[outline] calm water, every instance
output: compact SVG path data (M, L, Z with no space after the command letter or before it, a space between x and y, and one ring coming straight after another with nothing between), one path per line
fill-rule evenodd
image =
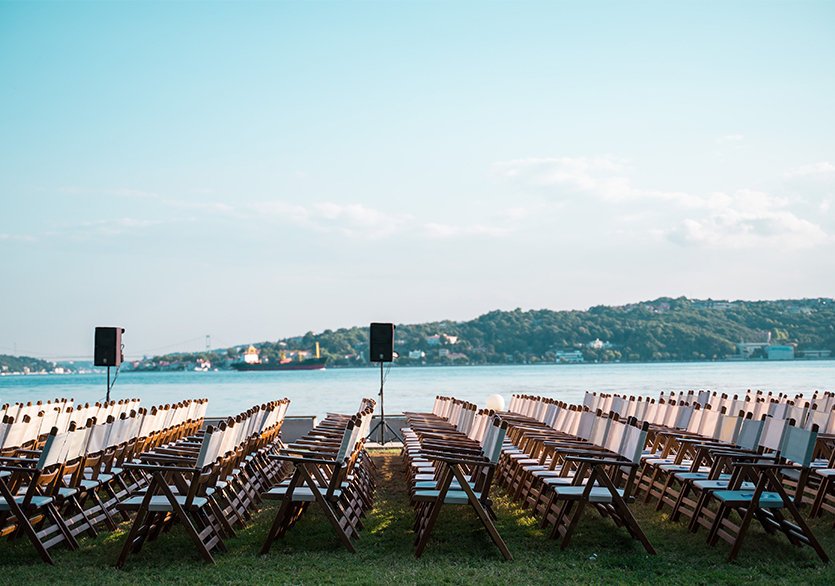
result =
M488 395L501 394L508 401L513 393L547 396L579 404L585 391L656 396L659 392L706 389L734 394L750 389L811 395L815 391L835 390L835 361L791 362L554 365L447 367L391 367L385 385L385 406L387 414L431 409L434 397L440 394L468 400L483 406ZM230 371L211 372L121 373L111 395L113 399L138 397L145 406L174 402L187 398L209 398L209 416L231 415L263 401L286 397L291 399L290 415L322 415L329 411L347 413L355 410L363 396L379 399L380 369L364 368L315 371L245 373ZM105 374L84 375L37 375L0 377L0 403L72 397L78 402L94 402L104 399L106 389Z

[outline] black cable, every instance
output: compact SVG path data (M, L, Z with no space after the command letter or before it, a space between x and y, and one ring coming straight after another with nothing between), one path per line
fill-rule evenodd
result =
M121 364L120 365L116 367L116 371L113 379L108 390L112 390L113 386L114 386L119 374L120 370Z

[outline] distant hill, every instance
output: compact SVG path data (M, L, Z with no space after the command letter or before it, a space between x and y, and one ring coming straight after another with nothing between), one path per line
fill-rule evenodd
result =
M770 340L772 344L795 344L798 355L805 350L830 350L835 356L835 302L831 299L813 299L762 301L739 301L691 300L683 298L664 298L617 307L597 306L585 311L520 310L490 312L472 320L463 322L443 321L421 324L398 324L395 336L395 348L401 355L399 364L433 364L456 363L492 364L554 362L561 356L575 356L580 352L584 362L605 361L639 362L715 360L738 354L737 343ZM316 341L329 359L329 366L368 364L368 327L364 326L332 330L269 342L254 343L263 357L273 361L283 352L314 349ZM218 366L236 359L243 346L207 354L171 355L153 359L186 362L206 357ZM749 358L762 358L765 350L756 347Z
M0 373L6 374L32 372L52 372L54 369L54 364L40 359L28 357L20 357L5 355L0 355Z

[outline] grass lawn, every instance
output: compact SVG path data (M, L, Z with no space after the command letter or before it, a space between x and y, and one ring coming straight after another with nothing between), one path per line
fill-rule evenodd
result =
M113 567L129 524L123 523L115 534L102 533L97 539L82 538L80 551L70 552L58 546L50 550L57 563L54 567L44 564L26 539L0 543L0 584L72 584L116 586L138 584L218 584L241 585L272 584L496 584L516 586L527 584L804 584L835 585L835 564L823 564L811 548L794 549L783 535L769 536L756 524L749 533L738 559L732 563L725 562L730 547L722 541L714 549L705 544L706 530L690 535L682 523L669 524L664 513L636 504L633 509L659 554L651 557L622 530L593 513L587 513L566 552L561 550L527 513L496 494L497 525L516 561L506 563L469 508L446 506L441 514L423 558L415 559L411 526L414 516L408 505L400 460L394 452L375 452L379 478L375 507L368 517L354 556L345 550L315 507L311 507L284 540L276 542L267 556L258 554L278 504L267 504L237 538L228 541L229 553L217 553L214 567L203 562L180 526L148 545L137 555L131 555L121 571ZM831 528L831 517L811 523L829 556L835 555L835 533Z

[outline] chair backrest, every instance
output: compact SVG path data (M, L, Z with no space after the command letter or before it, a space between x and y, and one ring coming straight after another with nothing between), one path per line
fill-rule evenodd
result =
M736 440L735 445L741 448L751 450L755 450L759 445L760 438L764 427L764 423L763 419L757 420L752 417L747 417L742 423L741 428Z
M729 444L733 444L737 438L743 421L743 417L727 416L722 416L718 424L716 439Z
M599 416L595 418L591 433L588 439L589 442L596 446L600 447L604 446L609 429L610 424L612 420L608 417Z
M722 417L721 411L712 407L706 408L701 420L700 435L707 437L714 438L717 436Z
M785 431L781 453L781 457L805 467L810 466L818 434L817 427L812 430L807 430L796 426L788 425Z
M62 447L69 437L66 432L59 434L57 428L53 428L48 435L36 466L37 469L41 470L58 463L62 462L61 457L63 451Z
M620 420L610 422L607 436L602 447L612 453L619 454L622 446L627 429L627 424Z
M630 462L636 463L640 461L648 433L648 422L644 422L640 427L633 425L627 425L626 429L624 433L624 438L618 453Z
M816 424L821 432L825 433L829 426L829 422L833 412L829 410L811 409L808 414L805 424L802 426L806 429L811 429Z
M760 439L759 446L774 452L779 452L782 447L783 436L785 429L788 425L788 421L783 419L777 419L773 417L766 417Z
M588 440L593 430L593 425L597 416L595 413L588 411L583 411L580 416L575 436L581 439Z
M492 464L496 464L499 458L507 429L507 422L503 421L496 417L491 426L496 428L490 449L485 452L485 455Z
M356 425L354 419L350 419L345 429L340 446L336 459L337 462L343 462L348 455L348 452L353 440L353 432Z
M672 426L678 429L687 429L689 422L693 415L695 410L693 405L682 405L679 410L676 418Z
M221 441L219 430L213 426L209 426L204 433L200 449L195 463L195 467L202 468L208 464L214 462L216 458L216 452Z

